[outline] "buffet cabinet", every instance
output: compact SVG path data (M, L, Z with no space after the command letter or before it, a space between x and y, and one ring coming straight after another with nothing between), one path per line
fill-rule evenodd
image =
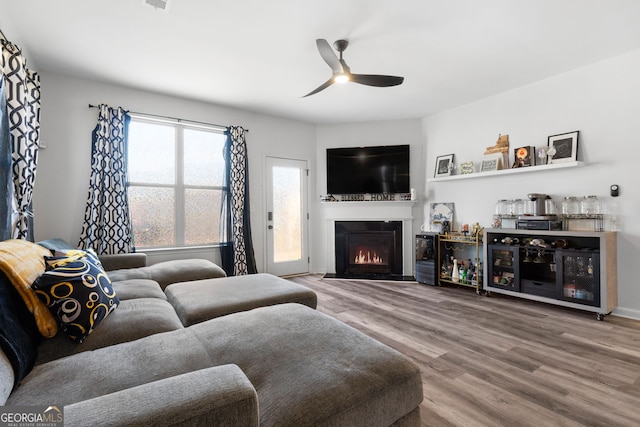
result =
M600 321L617 306L617 258L616 254L617 236L615 232L582 232L488 229L484 231L483 248L486 264L483 288L489 296L493 292L594 312Z

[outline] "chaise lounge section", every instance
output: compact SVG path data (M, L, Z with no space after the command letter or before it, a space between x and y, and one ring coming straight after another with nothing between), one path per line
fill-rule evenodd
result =
M308 289L271 275L262 274L239 277L200 278L171 284L172 279L164 281L166 294L145 265L108 274L121 280L112 282L121 304L80 344L74 343L60 332L54 338L39 340L33 365L17 384L13 382L20 375L4 343L0 355L0 404L16 406L57 405L64 408L65 426L106 425L178 425L299 426L312 425L355 426L420 425L418 406L422 399L422 382L418 366L405 356L346 325L315 310L315 294ZM13 308L3 313L3 324L26 321L25 308L3 275L0 285L2 304ZM186 264L184 277L193 277L192 265ZM174 277L180 264L169 265ZM21 330L35 330L34 324L27 324ZM238 288L237 301L233 301L233 288ZM191 292L199 297L195 301L189 298ZM183 303L178 310L171 301ZM8 330L3 326L3 343ZM215 270L212 263L204 269Z

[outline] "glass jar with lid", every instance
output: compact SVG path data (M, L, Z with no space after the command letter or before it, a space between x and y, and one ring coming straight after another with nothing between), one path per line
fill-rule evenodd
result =
M515 198L514 203L513 215L519 216L520 215L524 215L525 213L525 201L522 199L516 199Z
M506 215L508 210L507 204L508 206L508 201L504 199L500 199L496 204L495 209L495 215L502 216Z
M580 202L577 197L565 197L562 201L562 215L569 217L577 215L580 213Z
M585 196L581 201L580 206L580 213L584 215L596 215L600 213L600 203L598 197L594 195Z
M565 197L562 202L562 215L569 217L577 215L581 212L581 208L580 203L577 197Z

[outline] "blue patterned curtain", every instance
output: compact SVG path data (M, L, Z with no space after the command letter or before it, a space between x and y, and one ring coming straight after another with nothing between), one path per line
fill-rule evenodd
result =
M6 111L11 149L11 165L13 188L11 199L11 237L19 239L33 240L33 223L32 200L36 174L40 128L40 82L38 74L26 68L26 60L22 55L20 48L10 42L0 35L1 50L0 67L4 82L5 95L1 101L6 104ZM2 129L4 139L7 131ZM4 207L7 201L0 205Z
M251 233L249 206L248 165L245 131L241 126L230 126L226 132L227 138L224 151L226 160L226 168L224 176L221 222L221 236L224 240L221 245L222 266L228 276L252 274L257 273Z
M78 247L94 249L98 254L108 254L134 252L132 225L130 217L129 202L127 191L127 164L126 147L127 131L130 118L126 111L119 107L115 109L103 104L99 108L98 123L92 134L92 159L88 198L85 213L84 223Z

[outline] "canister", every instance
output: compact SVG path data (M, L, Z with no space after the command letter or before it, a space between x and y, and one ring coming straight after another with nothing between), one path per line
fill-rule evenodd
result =
M580 214L580 203L576 197L564 197L562 204L562 214L565 216L572 216Z
M580 207L581 214L586 215L595 215L600 213L600 205L598 197L594 195L590 195L584 197L581 202Z

